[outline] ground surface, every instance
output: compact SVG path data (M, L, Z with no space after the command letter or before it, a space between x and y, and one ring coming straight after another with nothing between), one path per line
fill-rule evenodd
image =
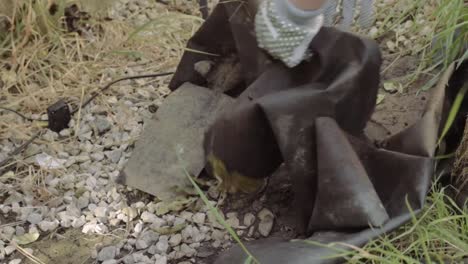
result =
M46 132L11 163L17 166L0 177L0 236L0 263L26 263L158 263L208 263L216 252L230 246L232 242L224 228L213 221L207 209L197 197L182 197L182 205L162 203L150 196L113 183L131 154L133 145L144 127L144 121L151 116L169 93L167 86L170 77L156 79L130 81L115 85L73 118L70 128L59 133ZM182 54L185 43L201 23L194 2L163 4L152 1L122 0L113 2L108 12L113 21L103 23L104 36L96 34L95 28L85 32L89 42L66 39L63 46L48 54L49 48L32 47L17 54L16 61L10 60L3 63L1 72L3 92L0 98L0 104L15 108L33 118L43 118L46 106L63 97L69 98L74 105L83 100L93 91L110 80L126 75L143 74L173 70ZM418 120L428 94L419 91L423 79L399 90L401 84L405 87L402 77L416 68L419 58L417 54L402 52L427 33L421 29L419 36L409 33L407 22L402 22L392 34L379 37L383 54L381 99L367 131L372 139L381 139L399 131ZM262 198L251 200L252 206L245 208L245 202L229 202L225 208L226 221L246 240L267 236L294 237L294 232L288 228L287 210L281 206L290 196L285 185L274 185L276 189L269 189ZM30 136L40 124L25 121L14 115L6 114L4 120L0 120L0 160ZM424 10L420 10L412 23L420 25L424 30ZM51 69L29 58L58 63ZM393 6L393 1L377 1L384 11ZM23 72L10 70L11 65L28 65ZM275 225L263 219L272 212L275 217ZM396 91L386 91L382 86L391 82ZM21 85L13 85L12 78L24 81ZM16 240L20 244L18 248L11 246L10 240ZM210 198L217 201L217 194L212 192ZM153 24L141 27L151 20L156 20ZM371 35L375 33L376 29L370 29ZM30 74L37 71L45 74Z

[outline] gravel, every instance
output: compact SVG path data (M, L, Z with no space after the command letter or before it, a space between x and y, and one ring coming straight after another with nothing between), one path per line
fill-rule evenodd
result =
M20 259L14 259L9 262L7 263L10 264L19 264L23 261Z
M169 244L173 247L177 246L181 243L182 239L182 235L180 234L176 234L172 235L169 241Z
M118 248L114 246L109 246L102 248L99 252L96 258L100 261L103 261L110 260L115 258L118 252Z
M219 248L229 244L229 238L224 231L220 231L209 219L206 208L199 206L190 209L184 208L161 215L156 215L158 202L153 197L132 190L115 182L121 170L132 153L134 143L140 135L144 126L144 120L153 116L148 109L158 107L168 92L167 81L157 81L147 84L148 80L129 81L115 84L110 95L103 94L80 111L80 121L74 115L68 128L58 133L48 131L40 138L48 144L31 144L25 151L31 158L43 152L53 159L64 160L63 167L59 170L43 170L39 178L29 181L40 185L17 188L7 182L0 181L0 189L11 190L0 205L1 214L12 222L23 221L16 226L5 226L0 229L0 236L10 240L15 235L22 235L37 229L42 240L48 239L48 234L56 230L78 229L84 234L94 234L114 236L114 231L129 230L129 235L122 237L122 246L99 245L100 249L93 253L97 260L105 264L120 263L154 263L161 264L181 262L173 258L195 257L200 244L216 242ZM110 11L110 18L128 21L133 24L141 24L160 16L167 7L153 1L141 0L122 0L117 2L115 8ZM139 65L120 69L109 68L109 73L102 76L103 82L127 75L147 74L148 67ZM22 142L16 142L6 139L0 141L0 160ZM230 214L227 221L235 228L240 226L237 215ZM13 247L6 246L3 253L10 258L17 257ZM197 66L199 71L210 72L211 61ZM21 259L7 259L3 263L20 263Z
M273 227L274 221L274 217L273 213L269 210L265 208L258 213L258 217L260 221L258 226L258 230L261 235L265 237L267 237L270 233Z
M255 221L255 215L251 213L248 213L244 215L243 223L246 227L250 227Z
M42 220L42 215L37 213L32 213L27 217L27 221L31 224L35 225L39 224Z

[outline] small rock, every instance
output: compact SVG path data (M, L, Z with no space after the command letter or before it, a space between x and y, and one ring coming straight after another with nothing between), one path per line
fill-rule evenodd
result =
M255 221L255 217L252 213L248 213L244 215L243 224L248 227L252 225Z
M205 61L200 61L194 64L194 70L200 74L201 76L206 77L209 72L211 71L213 64L213 62L212 61L204 60Z
M126 222L129 220L131 221L132 220L138 216L138 213L136 209L131 207L126 207L122 209L122 220Z
M123 258L123 262L126 264L133 264L134 262L133 256L131 255L127 255Z
M152 255L153 255L157 254L157 250L156 245L154 245L148 248L148 253Z
M42 221L42 215L37 213L32 213L28 215L27 220L30 223L34 225L36 225L40 222Z
M117 254L118 249L114 246L108 246L101 249L101 250L98 254L97 259L100 261L102 261L114 259Z
M191 220L193 215L193 213L186 211L184 211L180 213L180 217L186 220Z
M6 226L2 228L2 233L8 237L10 240L13 235L14 235L16 231L14 227L8 226Z
M6 246L4 249L6 255L8 256L13 253L16 249L15 247L10 245L11 246Z
M101 134L102 134L110 130L112 125L110 121L105 117L101 116L97 116L97 117L94 123L98 132Z
M38 225L41 230L45 232L51 231L56 229L59 225L59 221L57 220L53 221L41 221Z
M160 240L156 243L156 247L157 253L166 253L169 247L168 241L166 240Z
M109 151L105 152L105 155L110 159L112 163L118 163L122 155L122 150L118 149L117 150Z
M137 250L140 250L145 249L149 247L149 244L147 243L148 242L142 239L139 239L137 240L135 245Z
M90 233L94 233L101 234L108 232L108 227L103 224L94 222L90 222L85 224L82 229L82 232L86 234Z
M127 8L128 8L129 11L133 13L137 11L139 10L137 9L139 9L137 4L132 2L132 3L129 4Z
M152 263L152 262L148 257L143 254L143 252L137 252L133 254L132 254L134 261L138 263Z
M158 258L155 263L156 264L167 264L167 257L165 256L161 256L163 257Z
M81 163L82 163L86 162L90 160L90 157L86 155L81 155L79 156L75 156L75 161Z
M225 222L230 226L234 228L235 228L239 227L240 223L239 219L238 218L236 213L229 213L225 215L227 218Z
M93 153L90 155L91 159L95 161L99 161L103 160L105 156L104 155L102 152L97 152Z
M258 217L260 220L258 227L258 230L262 236L267 237L270 233L273 227L274 220L274 216L272 212L269 210L265 208L258 213Z
M141 218L142 221L148 223L152 223L156 221L157 221L158 217L154 214L145 211L145 212L142 213L140 218Z
M193 231L193 227L189 225L190 226L186 226L181 232L181 234L183 241L188 241L192 236Z
M172 235L169 241L169 244L173 247L177 246L181 243L182 239L182 235L180 234L176 234Z
M196 250L190 247L186 244L182 244L181 247L181 252L183 252L185 256L190 257L194 256L196 254Z
M103 207L99 206L100 207L96 207L94 211L94 215L99 218L105 218L107 217L108 209L107 207Z
M186 219L178 217L176 217L174 221L173 225L176 226L183 224L186 222Z
M143 224L142 222L138 222L135 226L134 228L134 232L137 234L141 233L141 232L143 229Z
M74 219L72 222L72 227L75 228L79 228L83 226L86 222L84 216L82 216L82 217Z
M119 219L113 218L115 219L110 219L109 222L110 225L113 226L118 226L120 224L121 220Z
M202 213L195 213L197 214L193 215L192 219L195 223L200 224L204 224L206 218L206 214Z
M70 129L64 129L58 133L60 134L59 135L63 137L67 137L71 135Z
M14 259L10 261L9 264L19 264L23 261L20 259Z
M253 226L252 225L249 229L247 236L250 237L252 237L253 236L255 231L255 227Z
M17 236L21 236L21 235L25 234L25 230L24 227L20 226L17 226L16 229L16 234Z
M83 195L78 198L76 206L80 209L84 209L84 208L88 207L90 201L89 196L88 196Z
M118 261L114 259L109 259L111 260L107 260L103 262L101 263L103 264L117 264L118 262Z

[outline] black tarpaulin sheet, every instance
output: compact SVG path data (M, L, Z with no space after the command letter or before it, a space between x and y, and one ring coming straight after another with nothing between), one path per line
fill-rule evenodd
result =
M378 46L374 41L332 28L323 28L309 45L314 57L294 68L287 68L280 62L272 60L257 46L253 31L254 3L239 1L225 1L220 3L188 44L189 51L185 52L169 87L176 89L185 82L210 87L209 77L203 76L194 70L194 64L200 61L209 60L220 66L226 58L234 58L241 67L241 76L231 93L236 96L236 103L225 110L206 134L205 151L207 156L215 157L229 173L227 177L241 176L251 179L263 179L269 177L283 164L291 179L294 199L291 203L297 230L310 240L321 243L339 242L360 246L381 234L397 227L410 218L410 209L417 213L423 206L433 172L433 158L444 99L444 85L435 90L420 121L376 146L362 133L374 110L380 78L381 55ZM335 263L343 260L326 258L338 252L325 247L312 245L301 240L291 241L265 238L245 245L261 263ZM244 263L246 256L240 248L235 246L218 256L216 263ZM212 174L215 167L208 166Z

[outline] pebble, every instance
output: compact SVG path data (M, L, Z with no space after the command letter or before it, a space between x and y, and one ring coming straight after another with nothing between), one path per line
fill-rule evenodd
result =
M269 210L265 208L258 213L258 217L260 221L258 226L258 230L261 235L265 237L267 237L270 233L273 227L274 221L274 217L273 213Z
M227 213L226 216L227 218L225 222L231 227L234 228L238 228L240 226L240 222L237 216L237 213Z
M109 246L102 248L99 252L97 258L100 261L102 261L114 259L117 254L118 249L114 246Z
M158 258L155 263L156 264L167 264L167 257L165 256L161 256L163 257Z
M117 264L118 262L118 261L114 259L111 259L107 260L101 263L104 264Z
M41 221L38 225L41 230L45 232L51 231L56 229L59 225L59 221L57 220L53 220L55 221Z
M181 243L182 239L182 235L180 234L176 234L172 235L169 241L169 244L173 247L177 246Z
M122 155L122 150L118 149L118 150L109 151L104 153L109 159L112 163L118 163Z
M251 226L255 221L255 215L252 214L252 213L248 213L244 215L243 224L247 227Z
M90 156L93 161L99 161L103 160L105 156L104 155L102 152L94 152L96 153L92 153Z
M169 248L169 245L167 240L162 240L160 239L156 244L156 249L158 253L166 253Z
M6 246L4 249L6 255L8 256L13 253L16 249L14 246L8 245L10 246Z
M135 245L137 250L140 250L148 248L149 246L148 242L142 239L139 239L137 240Z
M193 215L192 219L195 223L200 224L204 224L206 218L206 214L202 213L197 213Z
M194 70L201 75L201 76L206 77L211 70L214 62L205 60L204 61L200 61L194 64Z
M126 264L133 264L135 262L133 256L131 255L127 255L123 258L123 262ZM131 251L131 248L130 249Z
M15 259L11 260L8 264L19 264L23 261L20 259Z
M94 123L98 132L101 134L102 134L110 130L112 125L112 124L106 117L102 116L97 116L97 117Z
M20 236L24 234L25 234L25 228L21 226L17 226L16 229L16 236Z
M72 221L72 224L71 224L73 228L80 228L86 223L85 218L84 216L79 217L81 218L77 218Z
M36 225L38 224L40 224L38 223L42 221L42 215L37 213L32 213L28 215L27 220L30 224Z
M81 155L79 156L75 156L75 161L81 163L82 163L86 162L90 160L90 157L89 156Z
M102 207L98 206L100 207L96 207L94 211L94 215L99 218L105 218L107 217L108 209L107 207Z
M11 238L14 234L15 234L16 230L15 228L10 226L7 226L2 228L2 233L6 235L10 240Z
M186 257L191 257L195 255L196 254L196 250L186 244L182 244L181 247L181 252L183 252Z
M159 217L158 217L154 214L145 211L145 212L142 213L141 217L140 217L143 222L149 223L153 223L157 221Z

